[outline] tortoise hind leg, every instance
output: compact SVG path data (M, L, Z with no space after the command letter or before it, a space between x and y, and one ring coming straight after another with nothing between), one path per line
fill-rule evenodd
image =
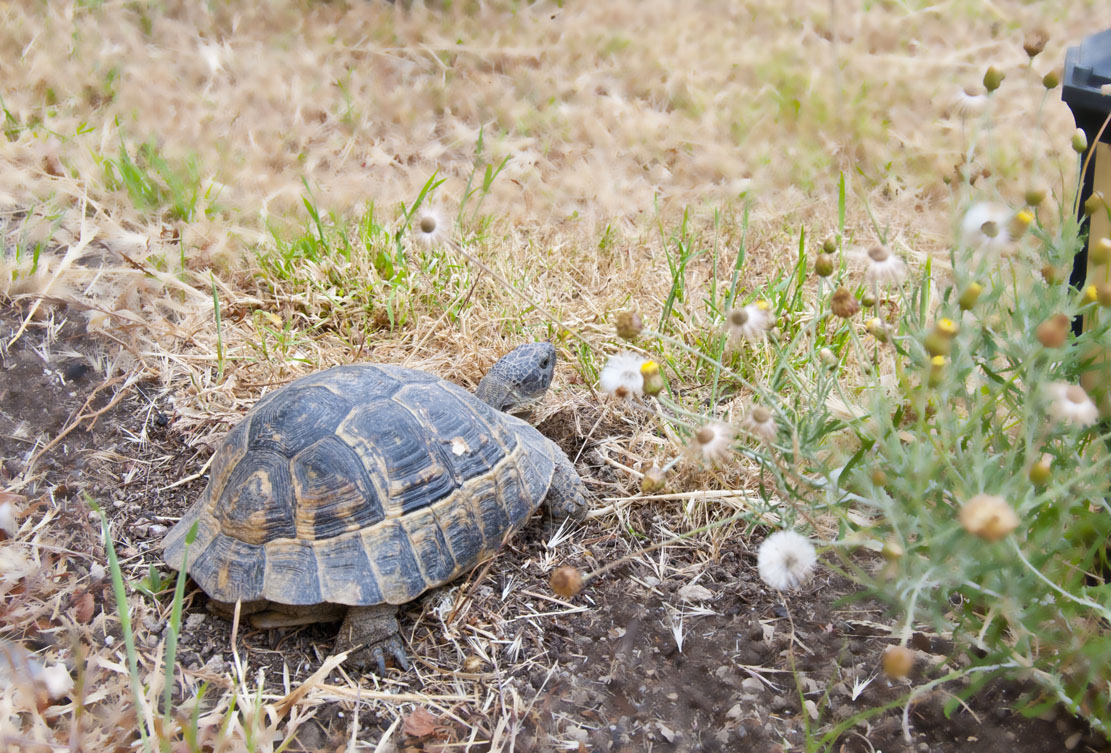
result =
M355 606L349 608L338 633L334 649L336 653L350 651L347 662L353 666L363 669L377 668L380 677L385 675L386 658L392 657L402 669L408 669L409 665L399 633L399 624L397 618L397 607L388 603L370 606Z

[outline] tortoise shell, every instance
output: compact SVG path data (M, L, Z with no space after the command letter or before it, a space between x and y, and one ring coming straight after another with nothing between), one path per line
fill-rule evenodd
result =
M223 602L266 600L291 605L334 603L356 606L406 603L428 589L452 580L492 554L509 533L522 525L546 495L552 483L558 449L529 424L492 408L462 388L426 373L391 365L351 365L332 368L297 380L261 399L226 437L213 459L210 481L203 495L167 535L164 556L169 565L180 570L185 558L185 535L195 522L198 533L188 552L188 573L210 597Z

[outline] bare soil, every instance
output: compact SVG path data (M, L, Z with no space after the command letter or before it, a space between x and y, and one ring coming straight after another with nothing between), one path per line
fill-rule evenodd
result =
M391 737L398 751L486 750L499 732L512 750L669 751L802 750L808 728L815 737L860 711L890 703L968 656L947 656L945 641L916 635L917 667L908 680L892 683L879 668L881 652L894 641L880 606L852 598L852 584L826 570L784 599L759 582L752 545L737 535L709 554L696 543L643 556L592 584L571 606L553 597L546 583L554 523L539 516L498 556L448 593L452 609L443 609L445 588L404 609L403 631L417 668L385 678L335 676L354 687L435 694L452 685L469 688L471 702L454 701L432 711L406 706L404 726ZM0 359L0 448L7 480L22 474L36 447L79 424L34 463L38 481L23 494L61 509L56 543L71 552L77 576L104 560L98 526L83 495L99 501L107 510L126 579L133 584L160 564L157 545L167 526L202 492L203 478L172 486L202 470L208 454L195 452L175 428L172 404L155 385L136 385L110 409L89 420L116 396L101 370L111 346L86 335L82 318L59 311L51 322L34 322ZM916 699L906 717L912 741L903 739L903 703L848 728L832 749L847 753L881 751L996 751L1012 753L1110 749L1083 723L1060 709L1027 718L1020 710L1039 695L1032 685L998 680L945 715L945 703L962 688L943 686ZM311 674L329 653L334 626L314 626L294 631L257 631L242 627L238 648L252 675L263 668L267 687L281 693L284 668L293 686ZM229 684L231 625L205 611L203 594L190 586L179 658L180 677ZM301 725L293 750L336 750L351 735L351 704L321 704L312 723ZM561 562L587 570L627 552L629 532L614 532L596 521L574 532L577 553ZM356 708L358 740L377 742L399 711L380 703ZM159 646L169 599L164 596L135 625L140 647ZM103 583L76 590L70 601L93 597L94 616L114 610L109 587ZM650 535L661 510L643 507L630 521L636 534ZM40 647L51 644L50 624L9 637ZM0 342L8 342L21 322L18 310L0 317ZM99 641L118 637L118 623L109 619ZM681 589L694 582L705 590L686 600ZM555 418L542 427L552 430L566 423Z

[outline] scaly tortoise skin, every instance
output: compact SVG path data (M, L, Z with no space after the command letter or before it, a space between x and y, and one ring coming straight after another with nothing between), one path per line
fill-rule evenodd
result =
M184 565L186 532L197 523L197 537L188 552L187 572L225 613L238 599L257 627L344 618L335 651L351 650L348 662L384 672L387 653L408 666L398 632L396 607L472 569L496 551L507 535L520 527L543 501L556 516L581 515L587 504L585 488L566 455L533 427L508 413L540 397L551 383L556 353L550 342L520 346L498 362L480 383L476 395L427 373L391 365L342 365L297 380L261 399L228 434L214 457L208 488L165 537L164 560L176 570Z

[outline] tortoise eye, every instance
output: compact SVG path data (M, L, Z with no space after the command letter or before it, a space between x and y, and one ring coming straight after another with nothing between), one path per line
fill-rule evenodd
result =
M540 361L540 367L543 369L547 369L549 365L550 361L549 357L546 354Z

